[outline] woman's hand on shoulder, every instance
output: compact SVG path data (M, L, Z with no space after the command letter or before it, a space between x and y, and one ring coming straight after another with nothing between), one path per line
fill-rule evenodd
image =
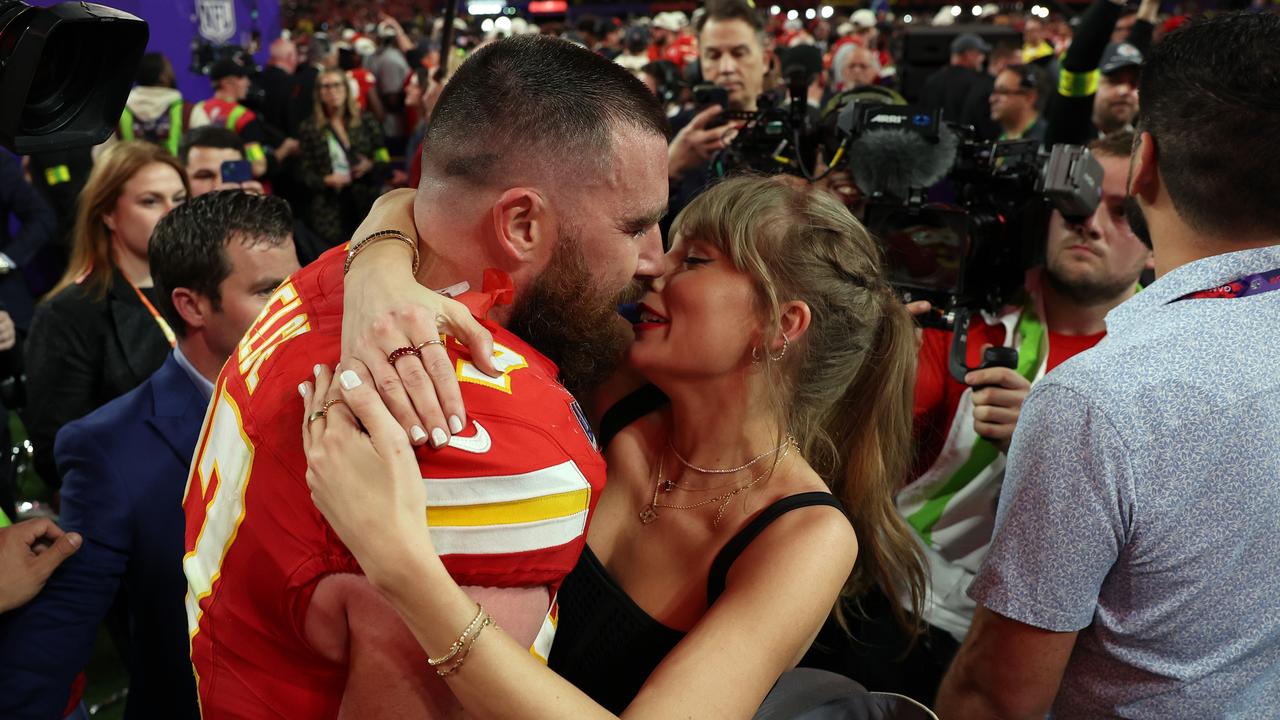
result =
M341 367L366 373L392 415L417 446L429 442L438 448L466 425L466 414L454 366L445 349L443 334L455 338L470 350L472 364L492 376L499 374L493 364L493 337L462 304L422 286L412 273L412 252L401 242L384 239L364 247L352 262L345 280ZM397 230L416 242L417 234L413 216L414 190L393 190L377 200L367 218L356 231L353 243L381 230ZM399 356L391 363L393 352Z

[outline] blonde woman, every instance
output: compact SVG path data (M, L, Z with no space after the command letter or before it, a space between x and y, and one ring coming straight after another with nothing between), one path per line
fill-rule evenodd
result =
M56 287L36 309L26 347L28 406L23 418L34 448L36 469L47 483L60 485L53 459L53 440L63 424L79 418L139 384L160 367L174 343L172 331L156 309L148 255L149 240L156 223L189 195L189 183L179 162L162 147L139 141L115 144L98 159L81 194L68 269Z
M313 117L300 130L301 180L314 194L307 213L307 225L331 246L349 237L380 193L389 163L380 122L359 109L345 73L340 70L324 70L316 80Z
M751 717L780 674L796 665L839 598L874 585L919 604L925 579L919 552L891 500L908 467L915 346L911 319L886 282L875 242L842 206L825 194L761 178L726 181L702 195L676 219L666 270L645 296L626 365L660 390L628 396L629 417L612 437L602 437L609 476L588 532L587 548L559 592L558 626L548 669L495 626L445 571L422 515L433 485L424 482L408 438L371 385L349 370L341 373L341 396L369 434L344 410L304 423L311 490L318 507L413 633L470 716L482 718L565 717ZM431 301L386 254L370 259L393 293ZM308 418L321 409L331 389L330 372L320 368L315 388L306 388ZM608 396L616 398L638 384L619 379ZM349 306L348 327L364 325Z

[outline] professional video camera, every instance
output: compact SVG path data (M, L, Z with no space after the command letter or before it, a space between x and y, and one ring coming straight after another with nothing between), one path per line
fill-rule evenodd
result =
M823 66L822 52L812 46L799 46L780 53L787 90L786 98L781 101L769 93L759 96L756 112L725 111L720 122L739 122L741 126L737 135L727 148L717 153L712 159L712 176L723 177L738 171L747 170L763 174L787 173L815 181L815 166L822 137L820 124L808 106L808 88Z
M1022 290L1026 271L1041 261L1049 211L1056 208L1068 221L1081 222L1095 211L1101 197L1102 167L1083 146L1056 145L1046 154L1035 141L980 142L971 138L969 129L943 124L937 111L853 100L841 109L835 123L839 142L831 151L833 167L847 162L855 183L868 199L864 223L884 244L890 279L907 300L929 300L937 312L922 319L922 323L955 330L956 345L952 349L952 372L962 378L969 316L976 311L997 312Z
M139 60L145 50L149 33L145 22L129 14L87 2L65 2L49 8L35 8L20 0L0 0L0 109L0 144L22 154L90 146L103 142L113 130L123 111Z

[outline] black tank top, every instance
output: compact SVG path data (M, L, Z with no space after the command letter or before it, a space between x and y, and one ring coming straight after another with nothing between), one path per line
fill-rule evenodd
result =
M587 546L558 592L559 615L557 630L548 663L551 668L608 710L619 715L634 698L649 675L686 634L654 620L626 594ZM707 603L709 608L724 591L727 575L734 562L755 538L777 518L794 509L826 504L844 510L830 493L810 492L784 497L764 509L721 548L708 574ZM620 429L661 406L667 399L649 385L624 399L601 419L602 447L606 447ZM615 410L630 420L621 423Z

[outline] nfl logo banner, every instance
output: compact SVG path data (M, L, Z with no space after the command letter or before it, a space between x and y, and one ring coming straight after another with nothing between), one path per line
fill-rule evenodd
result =
M234 0L197 0L196 5L199 18L199 35L209 41L216 43L225 43L235 35L236 31L235 11Z

